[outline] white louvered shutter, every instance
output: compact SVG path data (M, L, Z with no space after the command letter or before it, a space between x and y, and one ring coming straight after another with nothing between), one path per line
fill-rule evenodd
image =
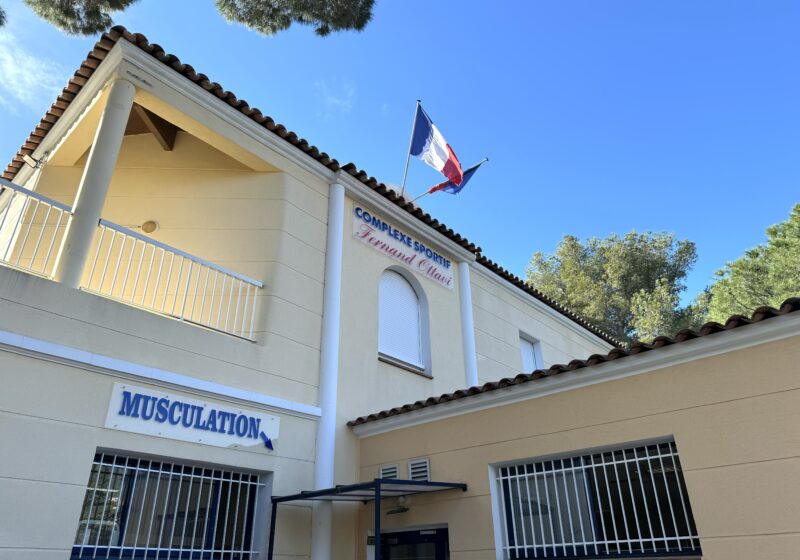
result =
M399 469L397 463L392 465L384 465L380 467L380 474L379 478L386 479L399 479Z
M430 481L430 469L429 460L425 458L408 461L409 480L418 481Z
M421 347L421 327L419 298L410 283L401 274L387 269L382 275L379 292L380 305L379 312L379 349L381 353L424 369Z

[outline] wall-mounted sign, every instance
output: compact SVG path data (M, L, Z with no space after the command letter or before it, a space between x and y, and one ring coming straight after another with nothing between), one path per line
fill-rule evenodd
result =
M355 205L354 209L353 232L355 237L378 251L418 272L424 276L448 288L453 289L453 266L450 260L416 240L412 236L397 228L365 209Z
M105 426L113 429L221 447L247 447L260 446L271 450L279 434L280 418L235 407L218 405L195 399L122 383L115 383L109 405Z

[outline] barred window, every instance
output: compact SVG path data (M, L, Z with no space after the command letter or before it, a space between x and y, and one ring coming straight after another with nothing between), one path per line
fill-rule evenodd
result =
M602 452L575 457L502 466L497 471L505 540L502 547L506 558L515 559L527 558L608 557L656 555L701 555L701 550L675 444L670 441L656 444Z
M151 557L225 559L249 560L257 555L252 548L253 525L261 487L256 474L101 453L95 456L88 483L72 555L73 560L89 558L146 558Z

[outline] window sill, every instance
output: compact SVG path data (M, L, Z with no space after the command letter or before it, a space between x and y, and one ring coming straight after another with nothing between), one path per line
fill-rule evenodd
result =
M422 367L385 354L380 352L378 354L378 360L383 362L416 374L429 379L434 377Z

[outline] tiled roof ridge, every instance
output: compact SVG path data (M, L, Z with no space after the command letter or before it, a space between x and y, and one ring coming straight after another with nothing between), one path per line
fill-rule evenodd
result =
M130 32L124 26L114 26L101 37L69 82L3 172L3 178L12 180L24 164L23 156L32 154L120 38L124 39L182 75L302 151L332 171L343 171L463 248L476 255L478 263L531 295L612 345L621 346L620 342L575 313L526 284L519 278L482 255L480 248L405 198L352 163L341 164L329 155L274 120L210 79L205 74L197 72L191 65L182 63L177 56L166 52L158 43L150 43L143 34Z
M489 392L557 375L566 372L584 369L607 362L681 343L690 340L760 322L772 318L800 311L800 297L792 297L784 301L777 309L767 306L758 307L749 318L742 315L733 315L723 324L709 321L696 330L683 329L672 337L662 336L657 337L650 343L636 342L628 349L616 348L604 355L594 354L583 360L574 359L567 364L558 364L544 370L536 370L530 373L522 373L512 378L507 378L430 398L357 418L347 423L352 427L475 395Z

